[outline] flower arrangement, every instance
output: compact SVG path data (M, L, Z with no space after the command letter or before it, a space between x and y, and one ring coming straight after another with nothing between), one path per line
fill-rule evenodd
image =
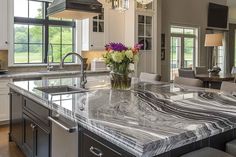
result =
M106 65L111 68L112 71L116 73L122 74L126 74L131 72L133 70L129 69L129 65L138 62L139 59L138 54L139 50L141 49L142 45L138 44L134 45L134 47L133 48L129 48L124 45L125 44L119 43L110 43L105 46L107 51L103 57L104 57Z
M119 89L128 89L131 85L131 79L129 76L130 73L134 71L135 70L130 68L130 64L133 64L138 62L139 58L138 53L140 50L142 46L143 45L138 44L134 45L134 47L133 48L129 48L124 45L125 44L119 43L110 43L105 46L107 51L104 55L105 62L108 67L110 67L111 71L111 84L112 88Z

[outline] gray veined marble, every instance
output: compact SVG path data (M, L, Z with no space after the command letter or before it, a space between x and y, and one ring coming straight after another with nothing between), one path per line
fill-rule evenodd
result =
M89 77L88 82L89 92L85 93L70 94L57 96L48 95L34 89L36 87L56 85L71 85L77 82L79 78L73 78L36 81L31 81L15 82L8 85L13 89L39 102L49 108L70 119L74 120L87 129L129 152L139 157L151 157L200 140L236 128L236 99L233 95L229 95L215 91L208 91L207 89L195 88L176 86L172 84L163 83L157 84L143 83L139 83L133 86L132 90L128 91L118 91L109 89L109 79L103 76L99 77Z

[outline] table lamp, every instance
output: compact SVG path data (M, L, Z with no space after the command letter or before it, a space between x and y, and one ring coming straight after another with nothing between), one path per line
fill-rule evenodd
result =
M218 48L216 47L221 46L223 46L223 41L222 43L223 38L223 34L219 33L215 34L206 34L205 39L205 47L213 47L213 54L211 59L211 63L209 67L210 69L208 70L210 74L214 75L218 75L221 70L219 66L218 68Z

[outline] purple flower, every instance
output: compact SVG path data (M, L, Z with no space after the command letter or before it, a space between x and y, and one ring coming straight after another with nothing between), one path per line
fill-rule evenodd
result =
M109 44L105 46L107 50L119 51L122 52L120 51L125 51L129 49L125 46L123 45L125 44L119 43L109 43Z
M143 44L135 44L134 47L135 49L140 50L143 46Z

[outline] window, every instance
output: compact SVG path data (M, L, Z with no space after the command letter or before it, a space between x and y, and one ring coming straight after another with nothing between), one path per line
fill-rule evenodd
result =
M46 9L51 3L46 2L31 0L14 0L14 64L38 64L47 63L47 56L51 56L52 62L56 63L60 62L63 56L67 53L74 51L74 34L75 22L71 20L67 20L55 18L48 18L46 15ZM71 57L65 61L72 64L75 60Z
M151 51L153 48L152 44L153 34L152 27L153 29L153 18L152 16L138 15L138 40L139 44L143 44L142 50Z
M171 26L171 44L170 63L170 80L174 80L175 77L178 76L178 69L181 68L194 68L196 64L196 58L198 50L197 51L198 45L198 28L189 27L175 26Z
M93 32L104 32L104 13L98 16L93 17Z

